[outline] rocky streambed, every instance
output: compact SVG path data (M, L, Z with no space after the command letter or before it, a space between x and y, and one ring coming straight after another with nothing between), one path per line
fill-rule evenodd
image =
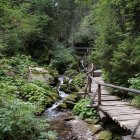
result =
M57 140L121 140L121 137L119 137L125 133L125 132L113 124L113 122L111 126L111 120L106 121L106 123L103 123L101 120L99 123L100 118L96 119L89 119L83 120L73 114L69 107L69 102L71 105L71 102L75 102L78 95L76 95L72 93L67 93L63 91L62 92L61 85L65 84L64 83L64 79L67 77L62 76L59 78L60 84L58 88L58 93L60 97L60 100L58 100L50 107L46 109L45 114L47 116L47 120L49 117L50 129L54 131L58 134ZM71 82L71 79L67 78L68 82ZM68 100L68 105L67 103Z

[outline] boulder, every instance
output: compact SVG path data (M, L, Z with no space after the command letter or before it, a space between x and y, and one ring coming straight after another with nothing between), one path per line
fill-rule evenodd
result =
M36 80L42 81L48 83L46 84L55 85L55 81L56 79L51 75L47 69L38 67L30 66L28 72L28 77L27 78L29 82Z

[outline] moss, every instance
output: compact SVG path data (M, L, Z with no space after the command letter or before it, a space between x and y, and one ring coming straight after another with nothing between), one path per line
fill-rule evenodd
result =
M66 91L68 86L67 84L64 84L60 86L60 90L62 91Z
M65 84L69 84L69 80L66 78L64 78L63 83Z
M64 101L64 102L69 101L76 102L77 100L77 95L73 94L71 94L65 98Z
M72 92L78 92L79 90L78 86L75 84L71 82L68 87L68 90Z
M47 97L46 101L46 105L49 106L51 106L54 102L54 101L51 97Z
M58 94L55 92L50 92L49 95L52 100L55 101L60 98Z
M99 140L112 140L112 133L109 131L101 131L99 134Z
M90 124L92 128L94 125L95 124L100 120L98 119L97 119L93 118L95 119L88 118L84 120L86 121L86 123Z
M66 103L63 103L61 104L56 108L61 109L67 109L67 107Z

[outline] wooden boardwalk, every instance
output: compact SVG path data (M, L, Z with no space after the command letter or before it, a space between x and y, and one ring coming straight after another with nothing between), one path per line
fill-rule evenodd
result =
M131 132L133 132L140 119L140 110L136 108L131 106L126 102L120 99L119 97L111 95L108 88L103 86L101 86L101 105L99 105L99 109L105 114L110 117L113 121L119 125L120 127L130 131ZM93 81L92 80L91 89L92 93L89 94L91 97L92 98L98 87L98 84ZM104 83L103 79L100 77L94 77L94 80L101 83ZM140 127L139 127L136 132L135 135L137 139L140 139ZM98 95L96 95L94 102L98 102Z

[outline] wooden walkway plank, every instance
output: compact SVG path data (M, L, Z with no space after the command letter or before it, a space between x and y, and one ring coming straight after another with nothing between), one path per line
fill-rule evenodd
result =
M137 124L140 119L140 110L134 107L129 105L130 104L126 102L121 100L120 98L110 94L109 89L103 86L101 88L101 97L102 101L100 107L99 105L99 110L100 110L110 117L115 122L121 127L125 129L130 130L132 132L133 132ZM94 82L93 81L91 86L92 92L95 92L97 90L98 84ZM96 82L104 83L103 79L100 77L94 77L94 80L98 81ZM140 140L140 127L139 127L136 133L137 136ZM96 96L95 99L94 103L97 103L98 101L98 96ZM93 93L90 93L90 97L93 98L91 97L95 94Z

